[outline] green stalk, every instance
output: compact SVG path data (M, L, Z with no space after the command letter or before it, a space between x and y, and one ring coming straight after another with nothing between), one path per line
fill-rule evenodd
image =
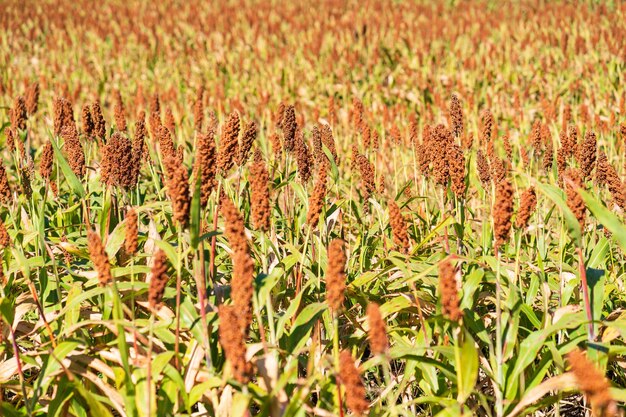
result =
M336 371L340 369L339 351L339 329L338 318L332 311L331 313L333 316L333 355L335 367ZM344 416L343 410L341 392L341 386L338 380L336 384L337 392L337 402L339 410L339 415L342 417Z
M176 318L175 341L175 362L177 370L180 371L182 363L180 356L180 318L181 310L180 306L181 292L181 279L182 239L183 229L181 224L179 224L176 269L177 276L176 283Z
M583 297L584 305L588 322L588 339L590 343L595 339L594 332L594 327L592 311L590 301L588 286L586 275L586 271L582 249L579 245L576 249L578 255L579 271L583 293Z
M267 294L265 302L267 311L269 332L270 332L270 345L275 346L277 342L276 333L274 326L274 319L273 308L271 298L271 289ZM261 246L263 250L263 254L269 254L269 246L267 243L267 238L265 232L261 232ZM262 264L262 270L264 274L268 275L267 256L261 256Z
M454 331L454 346L455 362L457 365L462 363L462 358L460 346L461 342L461 328L455 328ZM461 374L457 369L456 376L457 374L457 386L459 387L462 385ZM457 401L457 402L461 411L463 408L463 404Z
M151 410L151 402L152 386L151 388L152 380L152 361L153 339L154 315L153 310L151 312L149 323L149 341L147 357L148 362L147 375L146 381L148 390L147 399L148 405L147 409L148 411L147 415L150 416L152 415Z
M502 417L504 412L503 401L503 385L504 381L503 362L503 351L502 328L502 315L501 306L502 294L500 277L500 254L499 250L496 254L497 259L496 266L496 353L496 361L497 369L495 393L496 399L496 413L497 417Z

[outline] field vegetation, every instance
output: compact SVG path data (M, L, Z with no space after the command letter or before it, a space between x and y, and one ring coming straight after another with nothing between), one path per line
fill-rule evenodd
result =
M356 1L284 2L254 0L145 2L137 0L4 0L0 8L0 416L490 416L618 416L626 399L626 223L626 63L626 3L615 1Z

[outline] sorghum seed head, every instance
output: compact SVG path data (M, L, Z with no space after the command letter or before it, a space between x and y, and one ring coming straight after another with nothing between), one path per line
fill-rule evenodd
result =
M90 258L94 265L98 275L99 285L104 286L112 281L111 268L105 248L105 247L98 233L89 229L87 237L88 237L88 247Z
M125 218L126 227L125 240L125 249L126 253L130 255L134 255L137 251L138 245L138 217L136 212L132 207L127 210Z
M496 200L493 208L494 234L496 241L496 248L500 247L508 242L511 226L511 219L513 212L513 187L508 179L504 179L496 185Z
M391 200L389 203L389 211L390 223L394 242L399 251L406 254L409 251L410 245L406 222L398 206L395 201Z
M450 115L452 122L452 131L454 135L458 138L463 135L464 127L464 121L463 114L460 102L457 95L453 94L451 98L450 105Z
M165 289L169 280L167 273L168 267L166 254L163 250L159 249L154 256L153 264L151 270L151 276L149 285L148 298L150 308L154 310L159 307L162 301Z
M228 121L223 130L222 137L219 146L218 159L217 161L218 169L221 173L226 174L230 168L234 165L236 156L238 152L238 139L240 127L240 119L237 112L233 112L229 117Z
M617 405L610 392L611 385L601 371L597 369L594 365L581 350L577 349L568 354L567 358L579 388L591 405L594 416L600 417L617 416Z
M344 294L346 283L346 275L345 271L347 259L344 249L344 242L340 239L335 239L330 242L328 250L328 263L326 273L326 299L331 311L336 314L341 310L344 299Z
M246 359L245 331L240 326L239 313L236 307L231 305L221 305L218 310L218 314L220 321L218 332L220 343L224 351L226 358L230 363L232 368L234 378L241 384L246 384L250 379L252 375L252 366Z
M216 183L215 177L217 172L216 157L216 149L213 130L206 133L198 133L197 140L196 157L194 166L194 170L196 177L200 172L201 178L201 206L206 207L211 193L215 187Z
M389 344L386 329L380 309L379 305L375 303L369 303L367 307L367 319L369 327L368 334L368 338L371 351L375 354L382 354L386 352L389 346Z
M366 398L366 392L358 370L355 366L353 357L349 351L345 350L340 353L340 376L341 382L345 388L346 392L346 403L348 407L355 415L360 416L366 413L369 408L369 404Z
M450 260L447 258L439 263L439 288L441 297L442 309L443 315L450 320L456 322L460 322L463 316L459 306L458 285L457 286L456 276L457 270Z

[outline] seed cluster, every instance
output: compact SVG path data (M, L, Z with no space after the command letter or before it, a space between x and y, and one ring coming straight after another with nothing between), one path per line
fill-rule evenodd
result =
M327 189L327 178L325 173L320 173L314 188L313 192L309 198L309 209L307 215L307 224L313 228L317 227L319 220L320 215L325 201Z
M366 392L358 370L357 369L354 364L354 360L350 352L345 350L340 353L340 374L341 382L345 388L346 394L346 402L348 407L355 415L359 416L365 414L369 408L369 404L366 398Z
M196 158L195 160L194 171L196 178L200 175L201 177L201 206L206 207L211 194L216 185L216 175L217 171L216 158L216 148L214 140L214 134L212 130L205 134L202 133L198 134L197 141Z
M375 303L370 303L367 307L367 318L369 327L368 332L368 338L371 351L375 354L385 354L389 345L385 323L382 316L379 305Z
M441 296L442 310L443 315L450 320L455 322L459 322L463 315L459 305L459 300L456 277L456 269L448 258L439 263L439 288Z
M168 268L167 261L167 256L163 250L159 249L154 256L153 265L151 269L151 277L149 285L148 300L150 308L155 309L161 305L165 289L169 280L167 273Z
M390 224L392 229L393 237L394 242L400 251L404 253L408 253L410 246L406 222L398 206L395 201L389 201L389 208Z
M499 182L496 188L496 198L493 210L494 232L497 247L500 247L508 242L510 232L512 223L511 218L513 214L513 188L509 180L504 180Z
M595 416L613 416L617 415L617 406L610 393L610 385L604 376L594 365L581 350L576 349L568 354L567 359L576 380L579 388L587 398L592 407Z
M258 150L255 154L254 161L250 168L251 182L251 215L255 228L264 231L269 231L271 215L269 180L269 173L260 153Z
M586 214L586 207L581 195L580 196L579 190L583 188L583 178L579 170L575 169L569 169L563 174L564 178L564 182L567 199L567 204L582 228L584 229Z
M516 227L520 229L525 229L528 225L530 218L536 209L537 205L537 201L536 192L534 187L529 187L521 196L520 203L516 218Z
M225 175L235 163L235 158L238 152L238 139L240 127L240 122L239 113L233 112L229 117L226 125L223 129L217 161L218 171Z
M94 265L97 272L98 279L100 286L105 286L112 281L111 268L107 253L105 252L105 248L99 234L90 230L87 236L89 253L91 260Z
M126 253L130 255L134 255L137 251L138 247L138 216L136 211L132 207L127 210L125 219L126 225L125 242L125 249Z
M344 242L339 239L335 239L330 242L328 250L328 264L326 272L326 299L330 309L336 314L341 310L344 300L344 294L346 283L346 271L345 273L347 258L344 249Z

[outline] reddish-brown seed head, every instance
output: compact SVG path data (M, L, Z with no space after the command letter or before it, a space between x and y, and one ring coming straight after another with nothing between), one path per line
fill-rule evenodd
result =
M371 351L375 354L383 354L387 351L389 344L386 328L380 309L379 305L375 303L369 303L367 307L367 319L369 328L368 331L368 338Z
M298 168L298 174L301 181L305 184L311 178L313 165L313 158L305 139L303 132L300 129L295 135L295 152L296 160Z
M4 223L1 218L0 221L0 247L7 248L11 245L11 239Z
M344 242L340 239L335 239L330 242L328 250L328 263L326 273L326 296L327 302L331 311L336 314L341 310L344 299L344 294L346 283L346 275L345 271L347 259L344 249Z
M91 115L94 125L94 133L97 139L104 140L106 136L106 124L99 101L95 101L92 105L91 110Z
M206 133L198 133L197 137L196 152L196 156L194 166L194 170L195 176L201 175L201 206L206 207L211 193L216 185L216 175L217 171L216 156L216 149L213 130Z
M97 272L99 284L103 287L112 281L111 268L105 248L99 234L90 230L87 235L88 241L88 249L91 260Z
M281 127L283 131L284 139L284 149L288 152L292 152L295 148L295 136L298 125L296 119L295 109L293 105L288 105L290 106L285 107L284 113L281 124Z
M180 223L183 228L188 224L190 211L191 199L189 187L188 173L185 165L177 163L170 159L167 184L169 197L172 204L172 209L174 220Z
M32 115L36 113L38 109L38 106L40 91L39 83L33 81L29 86L26 92L25 101L26 108L28 113L28 115Z
M460 322L463 315L460 309L460 303L458 293L458 287L456 279L457 270L448 257L439 263L439 286L443 315L451 321Z
M251 215L253 224L256 229L264 231L268 231L270 227L271 214L270 199L270 182L269 173L260 153L258 149L255 153L254 161L250 168L251 202Z
M217 161L218 169L222 174L226 174L234 164L238 151L238 139L240 127L240 120L238 112L232 112L223 130L219 146L218 158Z
M346 395L346 403L348 407L355 415L360 416L366 413L369 408L369 403L366 398L366 392L358 370L354 364L354 360L351 354L348 350L343 350L340 355L340 377L342 385L345 387Z
M306 221L309 226L316 228L318 224L320 215L322 211L325 201L327 189L327 179L326 172L320 172L315 185L313 192L309 198L309 204Z
M199 86L196 93L196 98L194 102L193 113L194 111L194 126L196 131L201 132L204 119L204 105L203 101L204 95L204 86Z
M451 98L449 111L452 124L452 133L458 138L463 135L464 127L464 119L461 104L456 94L453 94Z
M40 175L48 181L52 172L54 157L54 153L52 145L49 139L43 147L42 154L40 164Z
M569 169L563 173L563 181L567 198L567 204L570 209L578 221L582 229L584 230L586 214L586 207L581 195L580 195L579 190L583 188L583 181L579 170L575 169Z
M579 160L580 166L581 178L583 182L590 178L592 172L595 166L597 155L597 144L596 137L595 133L591 131L587 131L583 142L580 149L580 156Z
M126 122L126 111L122 99L121 94L118 89L115 94L114 118L116 123L116 127L118 131L126 131L127 127Z
M237 164L240 166L244 165L247 162L251 148L257 136L257 126L256 122L252 121L245 127L242 137L241 142L239 146L237 158Z
M224 233L230 245L231 251L236 252L240 251L248 253L249 251L248 241L245 230L245 225L243 217L230 198L224 195L220 200L220 212L224 218L225 222L225 226Z
M491 179L491 169L489 163L487 159L481 150L478 150L477 153L477 160L476 160L478 175L483 187L486 187L489 183Z
M534 187L530 187L526 190L525 190L520 199L520 203L516 219L516 227L520 229L525 229L528 225L529 220L536 208L537 204L537 200L536 193Z
M450 178L450 187L454 194L459 198L463 196L466 190L465 175L466 177L465 168L465 158L461 147L455 143L451 143L448 147L447 152L448 166Z
M0 201L4 204L8 204L13 200L11 188L9 183L6 170L2 161L0 159Z
M496 189L496 197L493 209L494 235L496 242L496 249L508 242L512 223L511 219L513 212L513 187L508 179L504 179L497 184Z
M13 103L13 106L10 110L10 119L11 125L13 129L22 130L26 130L26 123L28 115L25 98L22 96L18 96L20 97L16 97Z
M220 344L224 350L226 358L230 363L235 380L242 384L246 384L250 380L253 371L252 366L246 359L245 329L240 327L239 313L236 307L231 305L221 305L218 310L218 314L220 322L218 332Z
M409 251L410 245L406 222L398 206L395 201L391 200L389 203L389 216L394 242L399 251L406 254Z
M568 362L576 380L579 389L585 396L591 405L593 411L593 415L597 417L617 416L617 405L610 392L611 385L602 372L596 368L594 364L588 359L587 355L580 350L576 349L567 355Z
M169 280L167 273L168 267L166 254L163 250L159 249L154 256L153 265L151 269L151 276L149 285L148 296L149 305L151 309L156 309L161 305L165 289Z
M134 255L137 251L138 245L138 217L136 212L132 207L127 210L125 218L126 231L125 236L125 249L126 253L130 255Z
M102 182L110 186L116 186L126 189L130 189L136 185L134 173L134 165L136 162L133 157L133 147L132 143L126 136L119 132L115 132L106 144L102 149L101 176Z

